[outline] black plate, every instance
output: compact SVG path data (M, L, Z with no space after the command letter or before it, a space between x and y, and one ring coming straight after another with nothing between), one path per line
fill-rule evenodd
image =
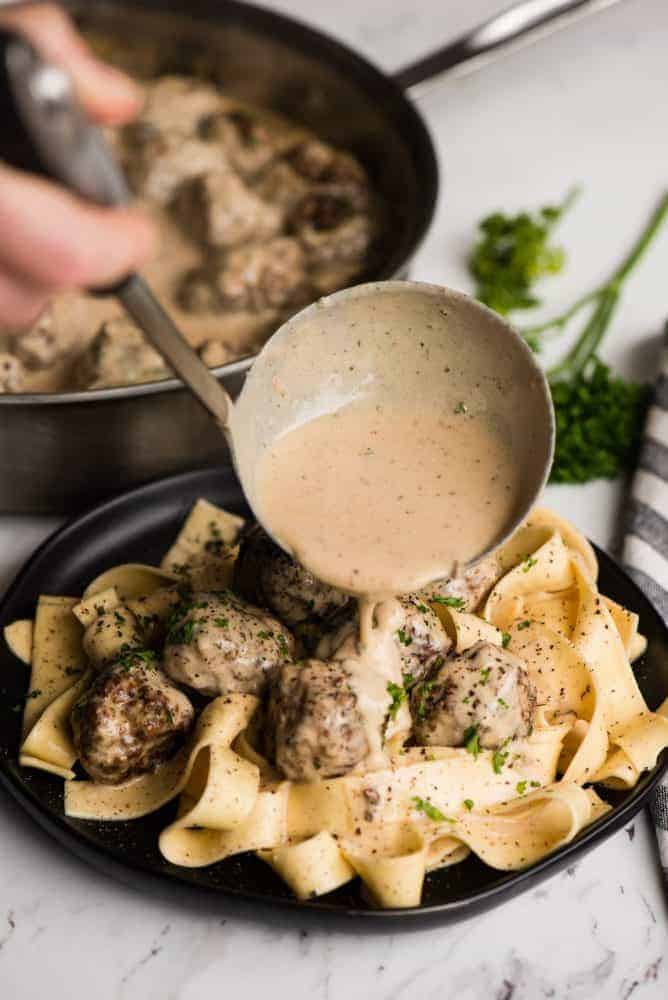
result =
M502 873L488 867L472 856L461 864L427 876L422 906L407 910L377 910L364 901L357 881L324 897L299 903L271 869L252 855L239 856L203 869L182 869L165 862L157 848L158 833L173 817L173 803L145 819L122 823L102 823L69 819L63 815L62 781L40 771L19 768L17 760L21 713L16 710L27 690L27 672L2 644L0 670L4 686L0 695L0 781L34 819L73 852L109 874L142 888L168 885L321 912L379 918L435 917L442 921L467 916L526 889L555 872L626 824L644 803L668 765L665 751L660 764L627 793L604 793L615 808L568 845L523 872ZM169 478L132 491L100 506L58 531L36 551L11 587L0 609L0 626L33 614L39 593L80 595L87 582L107 567L130 560L157 563L170 544L193 502L202 496L235 512L248 513L237 481L230 469L213 469ZM603 552L599 552L602 591L640 615L642 630L648 637L648 650L636 669L639 684L650 707L655 708L668 696L668 630L653 607L630 579Z

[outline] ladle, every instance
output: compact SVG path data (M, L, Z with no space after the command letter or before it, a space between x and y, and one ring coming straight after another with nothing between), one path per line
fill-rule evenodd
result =
M523 339L496 314L462 294L433 285L396 281L358 286L323 298L292 317L270 338L258 356L235 404L190 346L140 275L132 274L113 290L135 322L217 423L226 438L239 479L252 510L258 515L257 471L260 458L279 437L300 424L364 398L388 402L439 404L446 390L443 371L465 363L468 378L484 386L492 376L502 388L502 417L518 477L519 495L512 518L492 546L499 544L525 517L544 486L551 463L554 439L554 422L549 391L543 373ZM4 37L6 67L22 145L20 165L55 178L83 196L101 204L114 205L127 202L129 195L125 180L100 131L90 123L77 102L67 72L45 62L26 41ZM272 524L262 523L273 538Z

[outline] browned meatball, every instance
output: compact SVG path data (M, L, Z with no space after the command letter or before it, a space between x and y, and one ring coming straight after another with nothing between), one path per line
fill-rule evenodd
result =
M179 188L173 206L176 217L186 232L214 248L230 248L250 242L260 242L275 236L280 229L282 220L280 210L262 200L235 174L228 169L210 171L194 177Z
M50 367L63 352L62 343L54 332L52 315L46 311L31 329L16 335L13 345L14 354L29 368L38 369Z
M275 135L258 117L243 110L227 110L216 113L203 121L200 132L206 139L220 143L224 149L234 169L244 176L251 177L265 169L276 155L276 142Z
M416 595L411 594L396 598L396 609L392 617L394 641L400 654L404 685L408 690L429 672L442 664L452 645L451 641L433 610ZM324 659L332 657L348 638L359 630L359 619L351 604L351 615L334 631L324 635L317 646L317 655Z
M294 652L294 637L280 622L266 611L245 602L228 591L218 592L197 592L177 610L167 637L163 654L166 673L173 679L211 696L235 692L260 695L266 686L269 672L291 659Z
M290 217L291 229L299 240L311 265L318 266L328 264L360 262L368 255L373 237L373 224L368 212L358 212L346 194L323 192L311 192L295 206Z
M447 746L461 746L474 735L483 749L497 749L510 739L527 736L531 732L537 696L522 659L490 643L479 642L464 654L445 660L441 666L433 670L426 680L413 689L411 700L415 740L420 745Z
M96 388L145 382L168 377L171 373L158 353L149 345L140 331L130 320L121 317L104 323L79 360L77 375L78 384L87 388Z
M122 660L102 671L74 706L71 716L73 739L82 765L91 778L102 783L117 784L137 775L153 770L158 764L172 755L193 723L194 711L189 699L171 683L147 653L128 655Z
M320 581L284 551L256 523L244 537L235 567L234 588L249 600L268 608L290 628L309 623L323 625L347 607L352 609L352 598L340 590Z
M268 748L279 770L290 780L310 782L340 776L348 772L364 759L369 749L362 718L357 706L357 697L350 684L348 674L340 663L309 660L300 663L284 665L272 681L267 716Z
M285 237L277 237L266 242L236 249L226 254L220 267L216 272L214 280L221 305L227 308L257 311L271 309L295 308L308 302L312 297L312 290L306 276L304 251L296 240Z
M478 610L501 575L502 571L499 562L494 556L490 556L452 577L435 583L425 588L420 593L421 599L429 601L434 596L448 599L453 598L461 603L460 610L474 612Z
M24 387L24 371L22 363L15 355L5 352L0 352L0 393L17 393L22 391Z

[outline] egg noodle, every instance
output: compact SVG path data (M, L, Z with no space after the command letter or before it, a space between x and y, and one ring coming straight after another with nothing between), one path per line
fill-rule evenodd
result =
M5 630L11 650L31 667L30 696L26 701L20 763L63 777L65 815L87 820L119 822L144 816L178 798L177 817L160 833L159 850L170 863L186 867L207 866L240 852L254 851L277 872L299 898L322 895L359 876L377 906L406 907L420 904L425 873L462 861L471 851L496 870L523 869L566 843L610 808L591 787L595 782L617 789L630 789L668 743L668 700L651 712L637 685L630 662L645 650L637 616L598 593L596 556L587 541L571 526L552 513L538 508L499 553L500 576L477 616L436 603L432 606L460 654L480 640L507 647L523 660L537 693L538 708L530 736L506 744L502 767L492 751L445 747L394 747L388 763L380 769L313 783L285 781L254 747L253 720L260 701L252 695L230 694L213 698L202 711L184 747L155 770L116 786L75 778L76 753L69 726L71 708L91 680L81 639L95 607L149 607L158 615L170 609L164 596L177 578L201 589L229 586L242 520L200 499L159 568L132 564L111 568L90 584L82 598L40 596L34 620L15 622ZM224 557L212 553L206 543L211 525L226 544Z

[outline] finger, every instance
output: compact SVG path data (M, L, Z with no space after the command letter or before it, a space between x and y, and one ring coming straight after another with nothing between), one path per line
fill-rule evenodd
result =
M129 77L96 58L76 30L69 17L54 4L36 4L10 9L0 14L0 24L24 36L48 59L66 68L73 78L78 97L91 115L103 124L118 124L136 116L142 104L142 91Z
M50 293L46 289L27 283L20 278L0 270L0 330L11 330L29 327L35 322L48 303Z
M0 168L0 263L25 281L53 289L102 286L116 282L143 263L153 251L155 235L152 223L140 210L132 208L108 208L91 205L50 182L4 167Z

